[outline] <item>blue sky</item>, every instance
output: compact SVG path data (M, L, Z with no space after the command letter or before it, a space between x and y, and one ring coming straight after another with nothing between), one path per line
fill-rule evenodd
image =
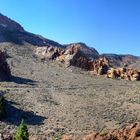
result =
M25 30L35 33L40 34L47 38L54 40L60 43L65 44L75 42L82 42L86 43L89 47L94 47L101 53L110 53L127 54L131 54L140 55L140 0L0 0L0 12L9 17L15 20L21 24Z

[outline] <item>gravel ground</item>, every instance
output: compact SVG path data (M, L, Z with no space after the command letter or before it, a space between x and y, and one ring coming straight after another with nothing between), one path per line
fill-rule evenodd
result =
M1 90L5 92L5 96L7 100L7 116L4 120L0 121L0 132L9 133L14 133L17 126L23 118L28 126L30 134L34 136L39 139L45 139L46 137L49 139L53 138L57 138L63 134L68 134L74 136L76 140L81 137L94 131L102 132L102 131L121 127L127 124L135 122L140 120L140 82L133 82L122 80L117 80L107 79L103 76L95 76L87 73L76 68L66 68L61 64L57 62L42 62L34 56L32 50L33 46L28 45L24 46L20 46L4 43L0 45L1 48L6 48L9 54L8 63L10 64L13 77L11 82L0 82Z

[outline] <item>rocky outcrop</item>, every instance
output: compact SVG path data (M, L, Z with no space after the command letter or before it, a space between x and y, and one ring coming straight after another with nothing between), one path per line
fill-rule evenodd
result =
M0 50L0 81L9 81L11 76L11 72L8 64L6 60L7 59L7 55L6 51L4 51Z
M64 50L60 48L51 46L48 46L44 47L39 47L35 49L35 53L39 58L40 56L41 60L54 60L61 55L62 55L62 54Z
M136 70L131 68L127 68L123 67L124 68L110 68L107 72L107 78L117 79L118 78L127 80L132 81L136 81L140 80L140 72L139 72Z
M64 54L62 54L63 58L65 59L63 60L65 64L67 67L70 66L74 66L88 70L88 63L89 59L87 55L81 51L80 47L78 46L72 45L74 46L71 46L67 48L66 49Z
M89 135L88 135L84 138L81 140L140 140L140 123L136 123L134 124L133 124L124 128L120 129L113 130L103 133L93 133ZM73 140L68 136L63 136L62 140Z
M92 55L91 54L91 49L89 47L89 51L90 53L86 53L88 52L88 47L86 47L86 51L84 51L84 48L80 46L82 45L73 44L68 47L64 49L56 47L50 46L43 47L39 47L35 49L35 54L41 58L43 61L43 59L46 60L56 60L61 62L65 64L66 67L73 66L88 70L89 70L90 66L90 61L93 61L93 59L98 58L98 54L95 50L95 53L92 49ZM92 56L92 60L91 57L91 56Z
M109 61L104 57L105 58L100 58L93 61L89 61L89 70L94 72L94 74L99 75L107 74L107 72L109 68Z
M83 140L140 140L140 125L139 123L135 123L135 124L128 126L122 129L116 130L111 131L105 134L102 134L102 135L98 133L94 133L85 137Z
M79 49L87 58L91 60L95 60L95 59L99 58L99 53L97 52L98 51L93 48L88 47L86 44L82 43L71 43L73 44L66 45L64 46L68 49L73 47L74 48L79 48Z
M88 54L82 51L80 46L78 45L72 45L64 49L63 49L51 46L52 47L39 47L35 49L35 54L41 58L41 60L56 60L61 62L65 64L66 67L73 66L78 67L91 72L96 75L106 75L107 78L118 79L118 78L132 81L136 81L140 80L140 72L137 71L137 70L130 68L123 67L119 68L115 68L110 65L110 61L105 57L101 58L97 58L99 57L95 55L95 58L97 59L90 59Z

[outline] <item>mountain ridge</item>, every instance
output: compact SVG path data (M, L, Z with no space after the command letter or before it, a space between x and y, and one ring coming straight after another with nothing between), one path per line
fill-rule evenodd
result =
M140 58L136 56L132 55L122 54L124 55L115 54L111 53L105 54L99 54L97 50L94 48L88 46L84 43L80 42L77 43L61 44L57 42L46 38L40 35L34 34L27 31L18 23L15 21L0 13L0 43L5 42L12 42L16 44L20 44L21 45L25 43L28 43L35 46L51 46L61 48L67 48L71 46L71 45L75 45L80 46L82 51L87 54L89 58L94 59L98 58L99 57L107 57L110 61L112 65L117 67L121 67L124 65L129 65L140 62Z

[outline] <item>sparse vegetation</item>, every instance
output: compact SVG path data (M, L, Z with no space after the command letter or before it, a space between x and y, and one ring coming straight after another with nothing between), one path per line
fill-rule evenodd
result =
M54 138L54 140L61 140L61 136L62 138L61 134L56 134Z
M108 130L107 129L103 129L100 133L100 136L104 136L108 134Z
M15 136L15 140L29 140L29 136L28 129L26 125L22 119L21 123L18 128Z

